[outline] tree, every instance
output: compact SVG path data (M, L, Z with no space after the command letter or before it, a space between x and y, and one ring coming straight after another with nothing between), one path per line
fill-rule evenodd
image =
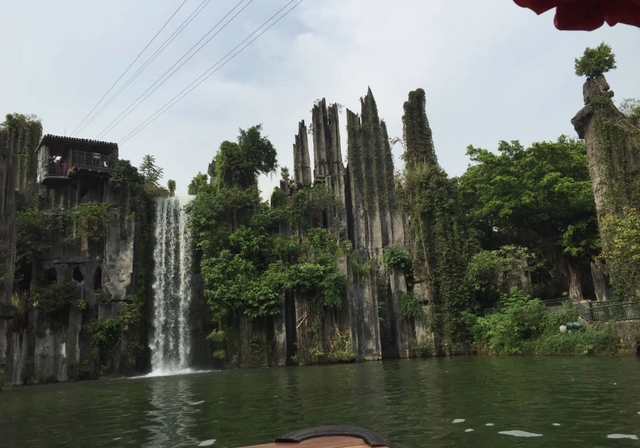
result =
M136 191L144 185L145 179L144 177L135 166L131 165L131 161L124 159L119 159L116 163L115 168L116 172L111 175L110 182L115 188L121 188L127 185L132 191Z
M245 130L240 129L237 142L224 141L220 146L220 150L215 159L216 181L220 189L226 186L236 186L243 189L257 185L257 175L262 174L267 174L277 169L277 152L269 140L261 135L261 125L257 125Z
M605 73L616 68L615 61L615 55L612 51L611 46L603 42L597 47L593 49L587 47L582 57L575 59L575 71L578 76L587 76L588 78L592 78L603 75Z
M154 185L159 186L159 180L161 180L163 176L163 168L157 167L155 156L147 154L143 158L143 160L140 166L140 172L144 177L146 181Z
M620 105L619 109L631 122L637 126L640 126L640 99L636 98L625 98Z
M585 143L562 136L555 142L539 142L526 149L518 141L499 143L498 154L469 146L467 153L475 164L459 179L467 215L478 234L482 247L488 250L496 250L507 243L526 247L550 263L549 268L560 272L572 295L581 295L581 290L579 269L588 270L590 259L600 251L594 198L588 170Z
M169 195L169 191L163 187L160 186L159 182L163 176L163 168L158 167L155 162L155 156L147 154L143 158L143 160L140 166L140 173L144 179L144 189L147 195L152 197L163 196L165 197Z
M208 178L207 174L199 173L193 178L188 186L188 195L197 195L201 187L208 184Z
M171 197L175 196L176 185L176 181L172 179L169 179L167 182L167 187L169 191L169 196Z

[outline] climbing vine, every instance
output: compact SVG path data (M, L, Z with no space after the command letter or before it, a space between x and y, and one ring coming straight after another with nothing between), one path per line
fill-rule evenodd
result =
M463 287L463 280L467 257L467 250L464 244L462 212L456 183L447 177L443 170L438 166L433 147L432 137L425 111L425 92L420 89L409 94L409 100L404 104L405 113L403 117L406 150L403 156L406 163L405 180L401 193L402 202L410 218L410 230L414 243L413 254L415 275L427 282L432 298L432 327L436 334L456 342L469 338L465 326L460 324L461 315L473 306L468 294Z

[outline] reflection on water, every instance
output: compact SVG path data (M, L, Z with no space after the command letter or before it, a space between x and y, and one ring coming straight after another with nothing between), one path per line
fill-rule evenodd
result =
M343 365L221 371L197 374L88 382L13 388L0 394L0 447L71 446L194 447L198 446L235 447L268 442L289 431L312 426L341 424L365 427L380 433L392 441L395 448L451 447L455 446L511 448L521 446L532 447L637 446L640 429L640 387L637 377L640 360L633 358L509 358L468 357L464 358L377 362Z
M150 403L152 408L145 413L148 424L141 428L151 433L147 443L142 446L151 448L166 446L192 446L197 445L197 439L191 435L193 429L196 425L194 415L201 411L195 404L188 377L182 375L181 377L165 378L150 382Z

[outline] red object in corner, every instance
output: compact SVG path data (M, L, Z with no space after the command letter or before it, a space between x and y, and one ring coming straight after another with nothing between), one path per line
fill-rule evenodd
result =
M621 23L640 27L640 0L513 0L518 5L532 10L537 14L541 14L551 9L556 8L554 23L558 30L578 30L591 31L600 27L605 22L611 26Z

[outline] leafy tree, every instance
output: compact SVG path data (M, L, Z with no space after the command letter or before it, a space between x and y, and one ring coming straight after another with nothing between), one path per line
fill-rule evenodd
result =
M640 99L636 98L625 98L619 108L621 112L631 120L636 126L640 125Z
M121 188L127 185L133 191L137 191L144 185L145 179L144 177L135 166L132 166L130 161L125 159L119 159L116 163L115 168L116 172L111 175L110 181L113 186L117 188Z
M167 188L169 191L169 196L171 196L171 197L175 196L176 185L176 181L172 179L169 179L167 182Z
M143 176L147 182L154 183L152 184L158 185L159 180L163 178L163 168L157 167L155 156L147 154L143 158L143 160L140 166L140 172Z
M208 184L208 178L207 174L199 173L193 178L188 186L188 195L196 195L201 187Z
M156 165L155 156L148 154L144 156L139 170L144 179L144 189L146 194L151 197L164 196L168 196L170 191L160 186L159 182L163 176L163 168L161 168Z
M495 250L506 244L514 244L528 248L550 262L548 271L559 269L565 283L565 288L572 285L580 289L579 275L580 267L586 270L592 257L599 252L599 244L595 205L588 168L585 143L562 136L555 142L535 143L526 150L518 141L499 143L498 154L470 146L467 153L476 165L470 167L460 179L460 186L468 216L484 249Z
M234 185L244 189L256 185L256 178L258 174L267 174L277 169L277 153L271 142L261 135L262 125L258 125L245 130L239 129L240 134L236 142L225 141L220 145L220 150L215 159L216 181L219 187Z
M52 220L50 216L35 208L30 208L16 213L16 229L17 239L16 246L17 264L22 263L36 263L41 262L48 252L52 238L51 232L52 226Z
M482 250L478 252L470 259L465 275L464 281L468 291L473 294L475 298L482 308L494 307L502 294L508 293L512 287L522 286L521 279L539 266L532 263L535 257L528 249L516 246L503 246L497 250Z
M615 59L615 55L612 51L611 46L603 42L597 48L586 48L582 58L575 58L575 71L577 76L586 76L589 78L593 78L602 75L607 72L616 68Z

